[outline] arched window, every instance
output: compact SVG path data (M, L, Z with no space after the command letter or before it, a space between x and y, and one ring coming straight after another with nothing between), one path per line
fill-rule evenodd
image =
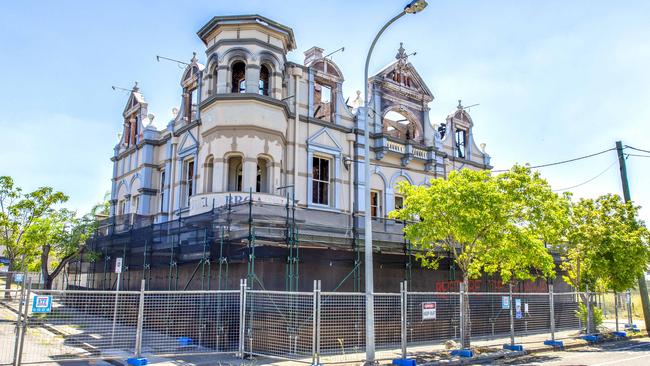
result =
M204 192L206 193L213 192L213 171L214 160L212 156L209 156L206 160L205 167L204 165L205 177L205 183Z
M243 176L243 172L242 159L240 156L236 156L228 158L228 191L238 192L242 191Z
M414 140L418 141L422 138L420 132L415 122L411 120L405 115L397 111L390 111L383 117L383 133L395 138L405 140Z
M264 65L262 65L260 69L259 91L260 96L261 95L269 95L269 79L270 73L268 68Z
M269 193L269 164L267 160L262 158L257 158L257 165L256 188L256 192L260 192Z
M246 64L242 61L237 61L232 64L231 68L232 76L232 93L246 93Z

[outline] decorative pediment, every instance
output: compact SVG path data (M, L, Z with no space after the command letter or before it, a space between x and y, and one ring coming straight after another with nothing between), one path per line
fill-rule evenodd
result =
M198 146L198 142L191 132L188 131L188 132L184 134L179 145L178 152L178 154L182 154L186 152L197 148Z
M332 136L327 130L326 128L322 128L314 134L306 141L309 146L316 146L328 149L339 151L339 152L343 150L339 144Z
M383 89L390 90L413 97L418 97L430 101L434 99L434 96L412 64L408 60L408 55L400 42L400 48L396 56L396 60L382 69L370 79L373 84L379 84Z
M126 116L131 114L135 111L141 108L147 109L147 104L143 96L140 92L137 81L135 84L131 91L123 112L123 116L127 117Z

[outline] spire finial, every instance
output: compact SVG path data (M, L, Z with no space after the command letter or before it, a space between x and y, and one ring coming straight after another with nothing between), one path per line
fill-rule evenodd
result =
M136 81L135 80L134 85L132 89L133 92L138 92L139 90L138 81Z
M396 57L397 60L406 60L408 57L403 46L403 42L400 42L400 46L398 50L398 52L395 57Z
M197 56L196 58L197 53L195 52L193 52L193 56L191 60L191 63L194 63L198 61Z
M458 106L456 107L460 110L461 110L465 107L462 106L462 102L459 98L458 102Z

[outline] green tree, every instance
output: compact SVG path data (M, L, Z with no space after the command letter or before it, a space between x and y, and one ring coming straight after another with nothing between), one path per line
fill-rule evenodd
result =
M4 251L3 255L10 260L9 271L24 270L25 263L22 259L29 253L29 247L25 245L25 234L39 219L49 214L56 205L67 201L68 197L61 192L55 191L50 187L42 187L28 193L23 193L22 189L16 186L12 178L8 176L0 176L0 245ZM6 288L11 288L11 281L7 279Z
M554 262L544 243L554 239L561 233L563 212L565 208L560 198L553 193L546 181L526 167L515 166L509 171L495 177L488 171L474 171L467 169L451 172L447 179L433 179L428 186L414 186L402 181L397 189L404 197L404 208L390 213L391 217L413 222L405 227L405 235L420 252L415 256L425 268L436 269L445 253L451 253L452 259L463 274L463 282L467 290L469 279L479 278L482 273L498 274L504 282L531 279L541 276L550 277L554 275ZM468 298L466 294L463 327L465 337L461 341L463 347L470 347L469 335L470 313Z
M650 249L648 245L649 234L643 222L638 219L638 207L624 201L617 195L609 194L593 199L581 199L570 204L565 240L556 246L562 258L561 269L565 272L564 280L580 291L584 291L588 288L592 291L624 291L635 286L638 277L642 276L650 260ZM586 296L582 295L583 304L587 302Z

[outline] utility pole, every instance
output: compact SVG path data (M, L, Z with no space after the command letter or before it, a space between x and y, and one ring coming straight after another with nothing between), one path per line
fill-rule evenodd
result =
M645 275L647 268L644 268L643 274L638 279L638 285L642 302L643 313L645 321L646 331L650 336L650 300L648 296L648 291L645 279ZM629 186L627 177L625 157L624 158L622 141L616 141L616 148L618 156L621 179L624 198L627 203L631 201Z

